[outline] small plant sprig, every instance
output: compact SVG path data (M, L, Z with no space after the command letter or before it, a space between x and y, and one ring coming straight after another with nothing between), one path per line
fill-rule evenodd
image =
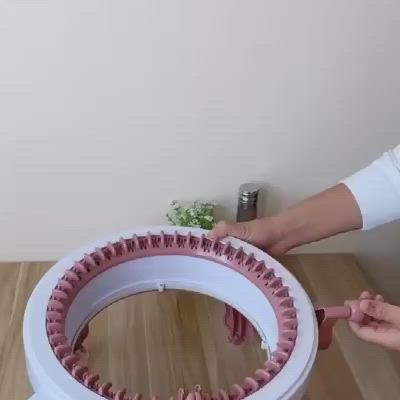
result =
M215 212L216 203L212 202L205 202L195 201L189 206L184 206L179 201L173 200L170 205L172 209L171 213L167 213L166 217L172 225L208 229L212 229L216 224L214 212Z

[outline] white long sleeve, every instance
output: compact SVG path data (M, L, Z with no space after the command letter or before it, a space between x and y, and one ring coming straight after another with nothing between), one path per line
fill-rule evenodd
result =
M363 223L363 230L368 230L392 221L400 219L400 144L397 147L385 153L379 158L363 169L342 181L350 190L353 194L358 204L361 211Z

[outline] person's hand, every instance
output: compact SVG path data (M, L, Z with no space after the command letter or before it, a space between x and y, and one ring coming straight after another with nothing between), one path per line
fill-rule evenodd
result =
M210 239L217 240L230 236L240 239L268 252L270 255L281 255L285 253L290 249L281 230L281 226L275 218L272 217L268 218L261 218L247 222L237 223L231 223L223 221L218 223L213 230L211 230L208 236Z
M363 292L360 297L360 308L367 316L371 317L369 321L361 324L349 321L349 325L352 331L360 338L368 342L380 345L389 349L400 351L400 307L389 304L385 302L382 296L378 295L373 298L369 292Z

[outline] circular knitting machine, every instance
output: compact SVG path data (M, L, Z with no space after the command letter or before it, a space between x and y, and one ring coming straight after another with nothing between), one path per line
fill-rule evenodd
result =
M224 388L215 393L206 393L199 388L187 391L178 388L171 399L182 400L300 400L305 391L318 348L323 349L330 345L334 321L342 317L360 321L363 317L355 301L353 306L314 308L307 294L297 280L279 263L261 250L239 240L231 238L220 241L210 241L203 230L167 227L146 227L110 235L73 252L60 260L46 273L32 293L25 312L23 335L28 373L35 393L30 400L138 400L141 396L121 388L114 388L110 382L100 382L97 374L82 363L80 354L76 351L87 334L87 323L99 312L120 299L146 291L183 290L205 294L225 302L230 310L235 310L230 321L226 321L232 332L231 340L238 343L244 334L245 324L240 322L241 318L250 322L261 339L266 352L265 363L255 371L249 371L248 377L229 388Z

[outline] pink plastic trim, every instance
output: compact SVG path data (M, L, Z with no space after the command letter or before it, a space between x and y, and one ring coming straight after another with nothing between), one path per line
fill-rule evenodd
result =
M81 365L81 358L67 342L65 331L65 323L69 308L79 291L90 281L103 272L129 260L158 255L186 255L208 259L230 268L243 275L257 286L269 301L274 310L278 324L279 338L277 349L263 367L256 371L254 377L247 377L242 384L234 384L229 392L222 390L211 395L201 391L199 387L185 396L185 392L180 388L175 397L179 399L239 400L263 387L277 375L289 358L294 347L297 335L297 321L295 309L287 287L283 286L281 278L277 277L272 269L267 268L263 261L256 260L252 254L246 254L241 247L237 249L227 243L225 244L207 239L204 235L200 237L179 234L169 235L162 233L158 235L136 236L111 243L100 249L96 249L90 254L86 254L70 268L58 282L49 300L47 311L47 329L49 342L56 356L69 373L85 386L107 399L131 400L136 399L141 395L128 395L125 390L111 390L112 384L108 382L98 383L98 375L90 373L87 368ZM77 344L82 343L88 331L79 333Z
M258 337L257 331L247 319L238 311L226 303L225 308L224 324L227 328L229 332L228 340L232 343L236 345L240 345L246 338L251 339Z

